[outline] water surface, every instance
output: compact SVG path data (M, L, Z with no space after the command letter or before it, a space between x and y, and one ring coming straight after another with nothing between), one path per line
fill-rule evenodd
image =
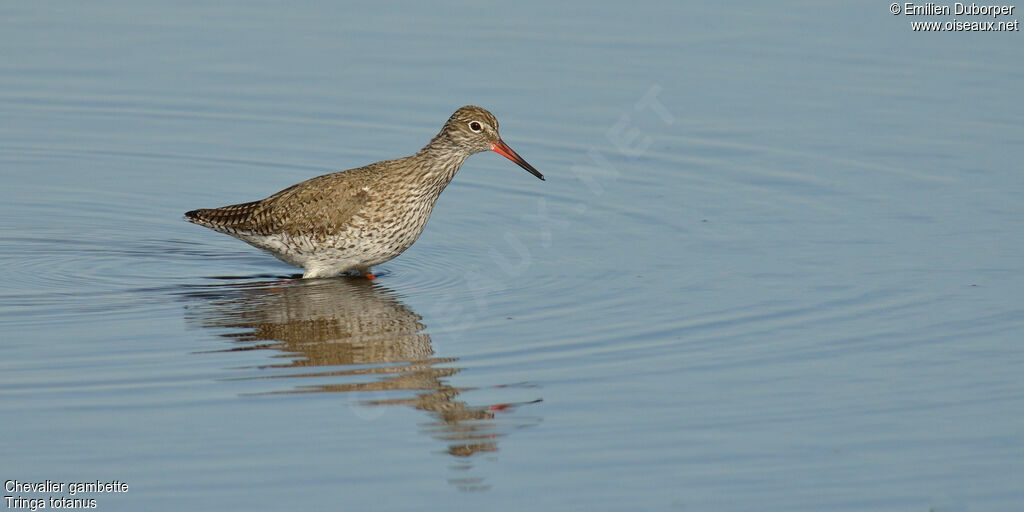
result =
M430 5L391 11L326 3L294 7L227 3L163 6L94 2L47 5L9 3L0 8L0 265L0 385L4 480L126 481L128 493L91 495L101 510L461 509L516 510L1014 510L1023 502L1024 382L1020 333L1024 327L1024 176L1019 33L917 33L884 6L605 4ZM480 104L498 115L504 139L549 179L543 183L492 153L472 157L442 196L422 238L400 257L377 268L378 279L290 280L296 269L229 237L183 222L182 211L258 199L311 176L414 153L463 104Z

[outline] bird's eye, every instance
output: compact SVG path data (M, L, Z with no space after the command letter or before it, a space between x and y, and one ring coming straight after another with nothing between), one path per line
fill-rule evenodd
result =
M469 123L469 125L470 129L474 132L479 132L483 129L480 123L476 121L473 121Z

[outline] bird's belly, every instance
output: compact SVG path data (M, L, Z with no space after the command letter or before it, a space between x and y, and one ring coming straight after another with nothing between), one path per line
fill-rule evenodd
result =
M378 222L368 222L349 227L340 233L278 233L266 235L238 237L245 241L272 254L283 261L293 265L306 268L306 277L334 275L353 270L363 270L395 258L414 243L425 226L425 219L421 222L416 218L409 218L396 227Z

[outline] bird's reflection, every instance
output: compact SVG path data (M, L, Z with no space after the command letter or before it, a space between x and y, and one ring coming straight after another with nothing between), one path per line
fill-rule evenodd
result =
M290 387L269 392L274 394L350 392L361 405L371 407L406 405L430 413L433 420L422 426L423 432L445 443L447 453L458 458L498 451L498 440L507 429L528 426L534 422L526 418L517 425L499 426L495 419L496 413L510 411L520 404L495 404L472 406L457 398L468 389L453 387L447 379L458 372L457 358L436 356L421 318L400 301L394 292L364 278L341 278L211 286L195 289L188 293L187 322L207 328L228 329L219 334L231 340L232 346L222 351L274 350L281 363L268 365L263 369L284 369L257 378L285 379ZM482 485L474 479L457 479L452 482L462 488L473 489ZM295 379L303 379L303 384L295 385Z

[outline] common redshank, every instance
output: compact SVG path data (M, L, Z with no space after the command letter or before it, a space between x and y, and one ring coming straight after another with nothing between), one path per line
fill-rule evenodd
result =
M287 188L262 200L210 209L193 210L185 213L187 220L237 238L265 251L290 264L304 268L303 278L327 277L354 271L372 278L371 267L393 259L412 245L422 232L441 193L470 155L489 150L506 157L541 180L544 176L500 139L497 119L485 109L474 106L464 106L455 111L435 137L416 154L403 158L378 162L362 167L315 177Z

